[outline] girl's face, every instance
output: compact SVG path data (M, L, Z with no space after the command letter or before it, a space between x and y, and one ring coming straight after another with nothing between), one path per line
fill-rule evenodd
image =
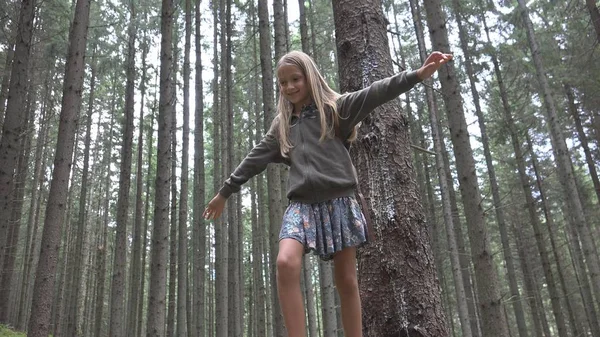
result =
M303 105L310 104L311 98L306 78L302 72L297 66L291 65L281 65L277 72L281 94L294 105L294 112L299 113Z

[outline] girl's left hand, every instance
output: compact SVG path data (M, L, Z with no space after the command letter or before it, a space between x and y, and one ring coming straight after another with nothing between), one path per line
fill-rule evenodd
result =
M425 62L417 71L417 76L422 80L428 79L430 77L444 64L452 60L453 54L446 54L436 51L429 55Z

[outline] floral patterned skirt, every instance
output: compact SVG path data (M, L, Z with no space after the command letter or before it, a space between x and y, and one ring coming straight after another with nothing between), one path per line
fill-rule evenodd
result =
M287 208L283 217L279 240L290 238L299 241L304 247L305 253L312 251L323 260L331 260L334 254L345 248L364 245L368 240L366 221L357 200L353 197L344 197L311 204L292 201Z

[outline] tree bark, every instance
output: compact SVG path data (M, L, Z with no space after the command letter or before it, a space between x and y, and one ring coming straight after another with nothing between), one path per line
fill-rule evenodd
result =
M454 66L450 64L441 68L439 74L443 96L446 106L450 131L456 159L461 193L463 197L471 247L471 254L474 262L482 321L482 336L494 335L501 337L509 336L502 308L502 304L499 294L497 277L489 246L488 236L485 226L483 210L481 206L481 195L479 190L472 149L470 144L460 91L460 87L456 77ZM436 0L425 0L425 6L427 13L427 20L432 41L433 49L445 52L449 51L448 35L444 16L441 9L441 3Z
M200 8L201 0L196 0L195 15L195 114L194 141L194 174L193 197L194 204L193 211L193 260L194 282L193 305L191 309L194 314L193 319L193 337L205 337L205 280L206 274L205 270L206 250L206 224L202 216L203 208L206 202L205 197L206 186L204 164L205 159L204 154L204 102L203 95L202 64L201 18Z
M160 84L157 157L155 188L154 217L154 227L152 233L150 280L149 299L147 317L147 337L163 337L165 332L166 279L167 257L168 247L170 170L171 154L171 136L172 122L171 117L174 112L175 100L172 83L172 65L173 61L172 42L173 18L173 0L163 0L161 12L161 51Z
M600 205L600 182L593 157L592 157L590 149L588 143L587 137L584 131L581 120L575 100L573 89L570 85L564 84L565 93L567 98L568 108L571 115L573 117L581 146L583 148L590 176L591 177L598 202Z
M267 166L267 186L269 205L269 234L268 245L270 253L270 270L271 308L273 332L273 336L278 337L284 337L283 319L278 301L276 297L277 292L276 273L276 259L278 251L277 239L277 235L281 219L281 191L279 169L273 165ZM261 66L263 95L262 99L263 103L264 118L263 120L264 130L268 130L269 126L275 115L274 96L273 69L268 6L266 0L258 0L259 33L260 43L260 60ZM281 41L277 40L276 44L281 45ZM276 31L281 28L275 27ZM275 5L280 2L276 1ZM275 50L279 50L280 46Z
M600 43L600 11L594 0L586 0L585 2L588 10L590 14L591 21L596 33L596 38L598 43Z
M12 66L8 91L8 99L0 136L0 239L0 261L3 260L8 229L14 192L14 172L16 168L19 154L21 149L21 141L24 127L25 113L21 111L25 105L26 93L28 82L28 76L35 11L35 0L22 0L21 4L16 37L14 56L20 62L13 62ZM0 290L0 322L6 322L7 318L8 292Z
M422 207L420 203L413 169L411 165L410 146L407 121L396 104L389 104L377 109L363 122L359 132L359 137L353 146L352 154L357 166L361 188L368 200L374 222L374 236L371 243L359 253L359 281L361 296L363 300L363 335L368 336L391 336L399 333L444 336L448 335L435 271L435 267ZM384 17L380 1L333 1L341 92L358 90L375 80L391 75L392 69ZM379 286L382 282L388 282L384 290ZM389 190L389 186L397 186L396 190ZM399 309L397 303L404 303Z
M148 44L145 37L141 43L142 53L142 74L140 86L140 92L141 96L140 101L138 140L137 141L136 183L135 212L132 233L132 248L128 299L127 303L128 307L126 320L127 328L126 336L137 337L137 332L141 327L141 323L138 319L139 311L138 313L139 302L143 302L143 297L141 297L139 291L141 284L141 280L144 276L141 272L142 267L141 265L142 245L143 237L147 235L142 230L144 204L143 200L144 180L143 171L144 119L146 87L148 81L147 74L146 60L148 53Z
M28 336L39 337L48 336L51 314L51 309L58 252L60 245L60 237L61 225L66 207L69 177L71 170L73 147L80 105L84 74L84 61L87 32L88 28L90 4L89 0L77 0L74 17L69 37L69 45L61 110L58 136L52 178L45 219L39 262L37 268L33 294L33 302L28 331Z
M191 15L192 7L191 0L185 0L185 40L184 53L183 76L184 83L183 94L183 119L182 142L180 201L179 214L178 245L177 304L177 323L176 336L188 336L187 325L187 296L188 266L187 245L188 231L187 227L188 217L188 203L189 151L189 138L190 130L189 121L190 109L189 105L190 95L190 79L191 75L190 64L191 35L192 31Z

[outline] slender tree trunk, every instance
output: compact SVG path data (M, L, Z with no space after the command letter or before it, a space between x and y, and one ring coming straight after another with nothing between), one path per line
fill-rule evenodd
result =
M0 85L0 130L2 129L4 122L5 113L6 109L6 101L8 96L9 84L11 73L7 70L12 68L12 63L14 56L15 49L15 45L14 41L10 41L7 47L5 65L4 69L6 70L2 77L2 81Z
M225 337L227 332L223 326L222 319L215 320L215 316L227 320L226 312L227 308L225 295L223 292L223 288L227 289L226 279L223 279L224 273L222 267L225 267L222 257L220 237L222 237L224 213L221 218L214 221L214 255L215 263L211 264L214 268L214 276L209 279L214 279L214 283L210 285L212 303L210 304L209 323L210 323L209 336ZM219 34L219 27L217 23L219 19L219 10L221 1L212 1L213 17L214 26L213 35L213 70L214 68L212 87L213 93L212 116L213 137L214 141L213 148L213 190L215 194L218 193L220 187L220 173L224 163L221 162L221 137L220 126L221 122L220 109L220 97L222 93L219 86L220 70L218 50ZM213 298L219 297L218 302Z
M594 187L599 204L600 204L600 182L596 168L595 163L592 157L590 149L588 143L587 137L584 131L577 107L575 101L573 90L571 86L565 83L564 87L567 99L569 111L574 120L579 140L584 151L585 156L589 171Z
M585 264L576 228L570 226L565 229L568 234L569 232L572 239L570 246L573 252L573 266L579 282L578 286L581 292L583 302L592 335L600 335L600 327L596 310L594 305L591 287L588 279L585 274ZM537 158L533 151L531 139L526 133L526 141L531 157L531 164L536 177L536 182L541 199L548 226L552 226L553 222L548 209L544 190L542 187L542 179L538 170Z
M136 25L135 0L129 1L130 19L128 31L128 40L126 70L126 89L124 116L124 131L120 158L121 158L120 168L119 189L117 207L116 232L111 291L110 336L124 336L126 327L125 298L126 263L127 257L127 228L129 216L129 200L131 180L132 153L133 141L134 99L135 71L135 51Z
M0 261L3 260L8 229L14 192L14 172L16 168L19 154L21 149L21 139L23 132L26 113L22 112L25 102L28 83L28 76L35 11L35 0L22 0L17 29L14 57L20 62L13 62L11 72L10 83L8 91L8 99L0 136L0 239ZM8 298L10 289L0 289L0 322L6 322L8 317ZM0 104L4 107L3 100Z
M323 327L322 331L324 336L333 336L336 334L337 326L337 321L335 303L335 292L333 282L333 273L331 263L319 260L319 268L321 292L321 314L323 318Z
M148 162L146 180L146 185L143 227L142 231L143 235L142 248L141 276L141 285L139 291L139 296L140 300L138 304L138 320L139 326L137 330L137 337L145 335L143 325L143 313L145 288L146 280L146 264L148 240L147 236L149 220L150 206L150 190L153 164L153 143L154 125L156 110L156 100L155 98L153 107L151 110L151 120L147 135L148 141L147 154L148 152Z
M270 270L271 308L273 332L273 337L284 337L283 319L279 303L276 296L277 292L276 273L276 260L278 252L277 235L281 219L280 212L281 209L279 169L273 165L267 166L267 185L269 204L269 230ZM259 33L260 41L260 57L263 93L264 130L268 130L270 124L274 116L274 106L272 58L268 9L266 0L258 0ZM278 51L282 46L282 41L278 39L276 44L279 44ZM275 1L274 7L281 2ZM275 30L280 29L282 27L276 27ZM275 55L276 60L278 55Z
M27 323L27 309L30 303L32 270L34 258L34 247L36 246L37 230L36 212L39 207L43 182L42 169L42 164L45 163L44 157L46 146L46 140L48 129L48 124L46 120L47 109L49 104L49 93L48 84L51 71L47 70L45 75L43 101L38 121L39 126L35 148L33 176L31 183L32 188L29 207L26 234L24 263L22 277L22 284L18 317L18 324L16 325L19 330L25 330Z
M492 335L502 337L508 336L507 328L502 309L502 305L499 293L497 277L490 250L485 225L483 210L481 206L481 196L478 185L472 149L469 140L460 91L460 87L456 78L454 66L450 64L441 68L439 75L450 128L451 138L454 148L461 192L465 206L465 212L469 234L472 258L474 262L482 321L482 336ZM425 6L427 13L427 20L433 45L433 49L445 52L449 51L448 35L444 16L441 9L441 3L436 0L425 0Z
M528 337L527 327L516 276L516 270L509 241L506 220L503 209L502 201L497 180L488 138L485 120L481 107L479 94L476 85L476 76L473 65L472 57L469 48L468 33L463 24L461 4L458 0L453 0L452 3L459 31L460 44L465 58L465 65L480 130L486 165L487 166L496 218L501 237L501 239L511 295L519 336L524 337ZM545 254L545 246L539 253Z
M201 0L196 0L195 13L195 114L194 141L194 158L193 213L193 241L192 245L193 249L193 271L194 283L193 306L191 309L193 313L193 326L194 328L192 336L199 337L205 337L205 285L206 271L205 273L206 247L206 226L202 214L205 203L205 193L206 189L204 163L204 102L203 98L202 61L201 20L201 14L200 10Z
M177 144L176 135L177 127L176 104L173 109L172 119L171 140L171 177L170 181L171 185L170 228L169 241L170 239L168 293L167 320L167 326L166 337L175 337L176 295L176 286L178 270L177 269L177 253L178 249L177 242L178 241L177 234L177 178L176 174L177 166ZM174 44L173 79L173 92L176 92L177 78L177 48ZM178 41L178 34L175 34L175 41ZM175 18L174 22L178 22Z
M7 302L5 305L7 309L6 320L14 326L17 322L16 315L18 311L15 306L9 298L19 293L18 286L15 282L19 274L15 268L15 263L17 259L20 233L22 210L24 202L26 178L29 170L29 160L31 149L32 135L32 131L25 131L26 133L22 139L21 151L18 161L15 180L15 197L12 203L12 211L10 216L8 236L5 238L7 244L5 253L5 258L0 273L2 277L0 281L0 289L10 292L12 296L7 296ZM36 91L29 86L28 93L25 124L24 130L33 130L33 123L35 107L35 95Z
M190 64L191 35L192 31L191 23L192 15L191 16L192 8L191 0L185 0L185 39L183 73L184 81L183 95L184 93L183 112L182 149L181 168L181 185L180 194L179 221L178 273L177 290L178 288L177 303L177 336L187 336L187 286L188 275L187 242L188 232L187 228L188 214L188 210L189 144L189 132L190 134L189 119L190 79L191 75Z
M33 302L28 331L28 336L39 337L48 336L51 314L51 309L58 252L60 245L60 233L67 197L69 176L71 171L73 148L84 76L84 67L85 45L88 28L90 4L89 0L77 0L74 17L69 38L69 46L63 91L62 106L60 116L59 131L49 196L46 212L39 262L37 268L33 294Z
M101 229L100 239L97 243L97 260L96 267L97 271L96 288L96 296L95 301L96 303L94 325L94 337L98 337L102 336L103 308L105 307L104 300L104 296L106 269L106 255L108 240L108 234L109 210L111 173L110 166L111 158L113 123L113 118L111 114L111 119L110 128L108 134L108 145L105 149L103 161L103 166L107 169L104 184L104 192L105 194L103 206L103 221L98 221L98 224Z
M593 0L586 0L585 2L588 10L590 14L591 21L596 33L596 38L598 43L600 43L600 11L595 1Z
M82 317L78 317L77 312L78 304L83 300L81 288L83 277L85 271L84 264L84 246L86 252L89 245L88 236L85 229L87 222L87 201L89 173L89 163L91 139L91 125L93 113L95 89L96 78L95 49L92 56L91 69L90 88L84 147L84 158L79 201L79 211L77 221L77 226L74 245L75 250L73 256L75 269L73 269L78 271L72 273L73 280L71 289L72 293L68 295L69 297L68 305L66 309L69 310L67 322L67 334L73 336L82 334L82 332L77 330L78 322L82 320Z
M173 59L172 42L173 20L173 0L163 0L161 12L161 56L160 79L160 91L158 125L158 136L154 212L154 225L152 236L148 310L147 315L147 337L162 337L165 333L166 279L167 258L169 238L168 234L169 224L169 203L171 148L172 115L174 111L175 95L172 83L172 69Z
M519 9L524 22L538 82L540 87L545 112L553 150L559 176L559 180L562 186L566 201L569 226L577 227L581 240L585 259L589 270L589 275L597 302L600 298L600 260L594 244L592 234L585 218L583 209L572 168L572 164L564 136L560 128L556 108L545 72L533 26L524 0L518 0Z
M362 190L368 198L372 209L364 211L370 212L374 221L374 235L370 244L361 251L359 257L359 283L363 304L363 333L367 336L384 336L401 331L406 335L421 334L448 336L429 237L412 167L407 120L401 113L398 104L388 104L372 113L361 125L359 135L373 135L368 137L360 136L354 144L352 152L356 165ZM359 90L367 83L391 75L392 69L384 17L380 1L339 1L333 1L333 10L336 27L336 35L341 92ZM398 186L397 191L402 191L402 199L385 186ZM401 266L402 261L415 261L408 269ZM384 289L378 286L382 280L390 281ZM389 218L390 208L395 215ZM366 139L377 139L375 144ZM407 304L398 308L397 303ZM356 77L356 69L362 72ZM365 30L358 27L370 27Z

